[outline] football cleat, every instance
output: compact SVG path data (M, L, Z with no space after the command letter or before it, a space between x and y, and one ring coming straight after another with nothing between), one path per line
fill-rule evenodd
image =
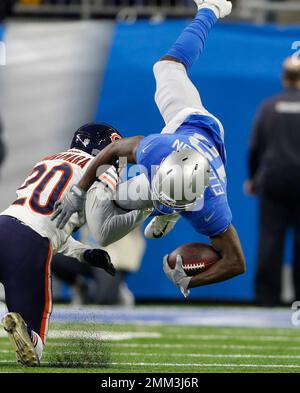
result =
M232 5L231 1L223 0L194 0L194 1L198 7L198 9L205 8L210 8L218 12L217 18L218 17L223 18L227 16L231 13L232 9Z
M171 215L166 215L158 216L154 217L146 227L144 231L144 234L146 238L151 239L156 239L161 238L167 235L174 227L181 216L178 214L169 214Z
M2 322L4 329L8 334L11 343L16 354L17 361L23 365L31 367L38 366L40 365L40 362L32 341L28 333L27 326L24 321L20 314L14 312L10 312L3 317Z

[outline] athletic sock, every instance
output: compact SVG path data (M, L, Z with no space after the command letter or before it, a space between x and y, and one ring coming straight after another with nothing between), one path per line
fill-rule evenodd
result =
M220 12L217 6L209 4L205 3L207 4L202 4L198 6L198 10L205 9L203 8L210 9L214 12L218 19L219 17L220 19Z
M40 360L41 360L43 352L44 346L41 338L36 332L32 331L31 332L31 339L33 343L37 355L39 359Z
M187 69L191 67L197 60L204 50L204 46L209 32L214 25L218 19L215 13L212 9L208 8L201 8L198 12L193 22L187 27L184 30L168 52L167 53L168 56L171 56L179 60L184 64Z

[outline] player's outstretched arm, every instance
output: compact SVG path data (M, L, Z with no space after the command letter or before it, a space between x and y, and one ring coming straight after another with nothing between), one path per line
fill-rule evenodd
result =
M168 263L168 256L165 256L163 264L163 268L165 273L168 277L180 290L185 297L189 296L190 288L202 286L211 284L227 280L245 272L245 260L239 239L237 233L232 225L222 235L212 238L211 239L212 245L215 249L222 257L218 262L213 265L207 270L193 277L188 276L184 270L183 265L182 257L177 255L175 268L171 268Z
M103 269L108 273L113 276L117 273L111 261L109 254L105 250L99 249L91 249L91 247L84 244L76 240L71 237L69 237L65 243L61 247L57 252L76 259L81 262L86 263L94 267Z
M107 165L116 165L117 161L121 158L126 159L128 163L136 163L136 150L143 136L135 136L137 137L126 138L122 139L110 144L99 153L94 159L89 166L86 172L78 184L78 187L82 190L86 192L91 186L94 182L98 174L98 176L107 170ZM101 172L101 167L104 169Z
M55 210L51 219L56 221L56 228L63 229L73 213L82 213L84 209L86 194L87 191L95 181L97 176L99 176L107 170L107 166L116 165L117 161L122 158L126 158L128 163L136 163L136 150L143 136L137 136L135 137L122 139L110 144L99 153L90 164L86 172L78 184L79 185L73 185L68 193L60 200L55 205Z
M211 239L212 246L222 257L218 262L213 265L206 271L191 278L188 288L191 288L215 283L227 280L236 276L244 273L246 270L245 260L240 241L237 233L234 227L231 225L224 233Z

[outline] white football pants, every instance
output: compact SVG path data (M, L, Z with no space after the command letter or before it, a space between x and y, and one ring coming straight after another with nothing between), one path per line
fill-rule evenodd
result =
M188 117L193 114L199 114L211 117L217 122L220 128L223 137L224 134L224 130L220 121L208 111L203 105L198 91L189 78L183 64L172 61L164 60L156 63L153 69L156 82L156 86L155 101L166 125L162 131L162 133L174 133L177 129L184 121Z

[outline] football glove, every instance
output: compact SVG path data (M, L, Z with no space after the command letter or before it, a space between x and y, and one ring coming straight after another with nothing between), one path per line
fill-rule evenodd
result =
M89 250L84 251L84 259L88 264L97 268L100 268L104 270L109 274L112 276L115 276L116 272L114 265L111 263L111 259L108 253L105 251L101 249L93 249Z
M76 211L81 217L84 213L84 207L86 196L86 192L80 189L77 185L73 185L67 194L61 199L55 203L54 208L54 212L51 218L52 222L57 218L56 227L59 229L63 229L70 218Z
M176 264L174 269L171 269L168 263L168 255L166 255L163 260L163 269L168 278L176 285L184 296L185 298L189 296L190 291L188 288L188 286L191 280L191 277L188 277L183 268L182 261L182 257L179 255L177 255L176 260Z

